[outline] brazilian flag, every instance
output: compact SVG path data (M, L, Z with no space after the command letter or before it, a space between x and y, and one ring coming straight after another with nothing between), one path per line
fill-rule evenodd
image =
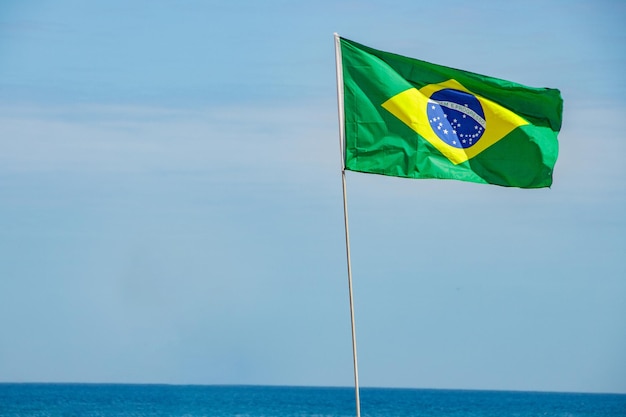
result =
M557 135L561 128L563 103L559 90L544 88L532 88L508 81L442 66L370 48L344 38L337 38L341 62L341 77L343 81L344 151L344 165L346 170L410 178L451 179L511 187L530 188L549 187L552 183L553 170L558 154Z

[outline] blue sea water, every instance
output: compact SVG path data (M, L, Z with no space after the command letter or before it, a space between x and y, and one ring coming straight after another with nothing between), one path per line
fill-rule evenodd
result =
M26 416L49 417L64 416L107 417L111 416L130 417L159 416L189 417L204 416L260 417L277 417L326 416L339 417L355 415L354 391L350 388L247 386L120 385L116 384L16 384L0 383L0 417ZM391 416L417 416L488 417L492 416L603 417L626 416L626 395L488 391L395 389L361 388L361 416L366 417Z

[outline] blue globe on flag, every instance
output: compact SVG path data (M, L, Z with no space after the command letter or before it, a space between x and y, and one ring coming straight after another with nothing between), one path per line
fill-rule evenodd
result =
M469 148L478 142L484 133L486 128L485 114L481 105L477 98L471 94L462 91L451 89L443 89L432 94L428 102L427 113L429 122L432 129L438 137L448 145L458 148Z

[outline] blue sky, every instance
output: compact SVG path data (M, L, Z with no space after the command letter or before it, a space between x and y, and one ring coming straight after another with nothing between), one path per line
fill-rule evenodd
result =
M626 144L620 124L625 113L626 5L621 1L434 2L142 1L5 0L0 7L0 381L121 382L224 384L352 385L352 370L337 120L333 32L376 48L539 87L559 87L566 102L553 188L521 190L449 181L405 180L347 173L361 385L365 386L613 392L626 393L626 170L621 160Z

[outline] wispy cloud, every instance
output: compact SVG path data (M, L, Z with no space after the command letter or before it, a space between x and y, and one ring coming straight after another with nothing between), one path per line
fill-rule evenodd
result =
M338 151L326 156L329 143L338 150L334 110L317 107L278 107L261 109L257 107L236 106L191 110L182 110L142 107L106 106L3 108L0 118L0 172L109 172L114 173L164 171L195 172L210 172L233 178L244 176L249 180L285 174L286 181L300 170L305 173L311 171L311 164L326 165L329 158L338 165Z

